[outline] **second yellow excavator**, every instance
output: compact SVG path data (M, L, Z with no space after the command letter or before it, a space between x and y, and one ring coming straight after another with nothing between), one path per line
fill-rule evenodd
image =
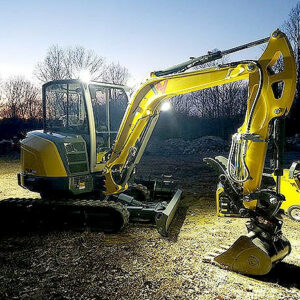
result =
M107 231L111 228L118 230L125 226L128 219L154 219L161 235L167 235L169 227L180 201L181 190L177 190L169 202L171 181L168 177L162 181L133 183L131 179L146 147L164 104L176 95L184 94L244 79L249 80L249 90L248 105L244 123L233 137L229 158L218 157L205 159L221 172L218 197L230 199L242 214L251 218L247 223L249 234L239 238L229 250L214 259L222 266L244 274L261 275L268 273L274 264L282 260L291 250L290 244L282 234L282 220L276 216L284 199L280 189L280 179L283 175L282 162L282 150L283 120L288 113L294 98L296 83L296 65L288 39L277 29L270 37L225 51L218 51L196 58L166 70L153 72L150 79L143 83L131 98L121 124L112 119L109 112L114 99L122 98L126 101L128 94L125 86L78 80L62 80L50 82L43 86L43 104L44 130L29 132L21 144L21 155L22 171L18 176L19 184L23 187L41 194L41 199L9 199L0 202L0 213L3 219L12 213L28 214L27 221L35 218L62 223L93 224ZM187 70L221 58L228 54L263 43L269 43L259 60L246 60L220 65L214 68L202 69L186 72ZM275 144L274 174L277 180L276 189L261 189L261 182L268 143ZM285 68L279 73L273 67L281 56Z

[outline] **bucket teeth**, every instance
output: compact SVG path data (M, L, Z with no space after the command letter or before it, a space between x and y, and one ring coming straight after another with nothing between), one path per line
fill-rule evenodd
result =
M206 255L209 257L214 257L218 255L220 255L216 252L211 252Z
M223 249L223 252L225 250L226 251L232 246L230 245L222 245L221 244L220 249Z
M222 254L228 250L231 246L232 245L220 245L219 248L215 249L211 252L207 253L203 259L203 262L207 262L211 263L215 265L217 265L217 264L214 259L218 256Z
M218 265L215 260L215 258L219 256L225 252L228 248L229 247L222 246L221 248L217 249L216 249L212 252L207 253L202 260L202 261L206 263L210 263L214 265Z
M202 262L206 263L210 263L211 264L216 265L215 261L214 260L214 255L208 254L202 259Z
M228 249L218 248L220 249L215 249L214 251L216 254L216 256L220 255L226 251Z

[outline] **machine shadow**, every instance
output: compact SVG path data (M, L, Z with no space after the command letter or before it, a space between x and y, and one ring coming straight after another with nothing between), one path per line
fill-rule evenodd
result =
M290 264L285 262L281 262L274 267L269 274L266 275L261 277L252 277L259 281L274 283L286 288L296 288L300 290L300 267L296 265Z
M167 238L170 242L177 242L178 238L180 232L184 222L187 214L188 206L182 206L180 207L179 207L173 220L169 228L169 234Z

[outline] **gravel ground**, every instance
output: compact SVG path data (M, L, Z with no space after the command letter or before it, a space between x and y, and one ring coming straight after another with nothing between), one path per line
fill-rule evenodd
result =
M159 177L162 171L166 174L173 174L174 178L179 181L184 191L183 206L179 209L168 238L162 238L151 225L131 224L121 233L114 235L106 235L99 233L54 232L4 236L0 236L0 299L221 299L300 299L300 245L299 224L285 218L284 232L291 242L293 249L292 253L267 276L254 278L240 275L203 262L201 258L223 243L232 243L241 234L245 233L245 219L225 218L217 218L215 214L214 192L216 176L203 164L201 155L189 155L187 156L169 156L163 157L145 156L139 166L138 175ZM11 197L28 197L39 196L18 187L15 175L19 168L19 160L6 158L0 159L0 199ZM288 155L288 161L300 158L293 153Z

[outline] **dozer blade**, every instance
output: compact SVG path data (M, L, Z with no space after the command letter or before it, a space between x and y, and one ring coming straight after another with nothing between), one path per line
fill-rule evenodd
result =
M156 224L158 232L163 236L168 236L168 230L176 212L180 202L182 191L178 189L171 200L166 208L162 211L156 214L155 219Z
M282 260L287 255L290 253L291 249L290 243L284 239L280 240L276 245L263 242L257 237L253 237L249 236L242 236L236 240L232 246L226 251L213 258L209 261L209 256L204 259L205 262L209 262L214 263L223 268L243 274L248 275L264 275L270 272L274 264ZM216 253L211 254L215 255Z

